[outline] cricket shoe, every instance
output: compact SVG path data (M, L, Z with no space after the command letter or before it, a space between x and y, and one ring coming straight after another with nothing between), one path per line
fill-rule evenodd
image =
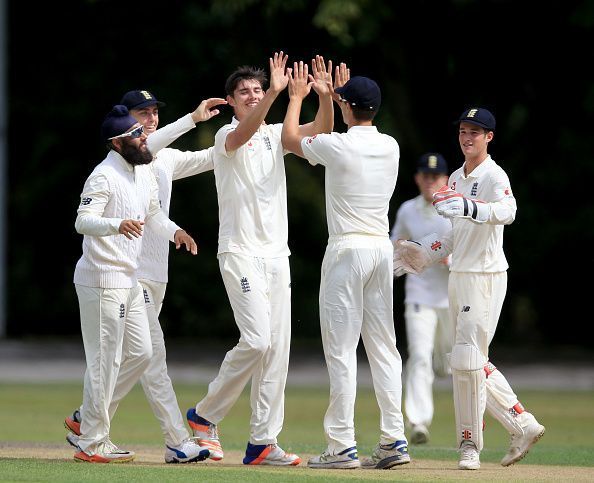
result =
M198 445L209 450L209 458L215 461L223 460L224 455L218 434L217 425L199 416L196 412L195 408L190 408L187 412L187 420Z
M404 440L399 440L389 444L378 444L373 451L371 458L365 458L361 464L364 469L389 469L395 466L410 463L411 459L408 450L408 443Z
M243 459L243 464L248 465L262 465L285 466L295 466L301 463L301 459L295 454L285 452L281 447L276 444L259 445L255 445L248 442L245 455Z
M426 444L429 439L429 432L427 427L421 423L417 425L412 425L410 437L411 444Z
M501 466L509 466L519 461L526 456L529 450L545 433L545 427L539 423L531 413L523 413L528 421L528 424L522 427L522 434L512 434L511 437L510 446L507 453L501 461Z
M339 453L333 454L326 450L320 455L309 459L308 464L307 464L309 468L320 469L356 469L361 467L361 463L359 459L356 446L345 449Z
M72 432L69 432L66 436L66 440L69 444L75 448L80 451L78 444L80 437L80 436Z
M81 432L80 429L81 421L81 417L78 409L73 412L72 416L67 416L64 421L64 426L70 431L76 435L80 436Z
M209 457L210 453L208 449L197 444L194 438L188 438L179 445L175 446L166 445L165 456L165 463L190 463L204 460Z
M93 453L81 450L74 455L74 459L79 462L100 463L122 463L132 461L135 456L134 452L119 449L119 448L109 440L105 442L99 443L96 449Z
M480 468L480 463L479 452L474 442L470 440L463 440L460 446L459 453L460 453L458 465L458 469L469 470L476 470Z

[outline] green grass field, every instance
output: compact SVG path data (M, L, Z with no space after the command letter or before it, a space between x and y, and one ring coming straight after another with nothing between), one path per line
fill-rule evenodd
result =
M230 481L240 479L244 481L338 481L348 479L385 479L391 474L394 479L395 471L365 475L360 471L318 472L304 468L294 472L285 468L250 468L237 465L224 466L220 464L172 465L137 463L122 465L92 465L75 463L69 458L36 457L36 447L41 454L45 448L63 447L68 455L73 454L64 439L63 419L79 404L82 393L82 384L0 384L0 481L197 481ZM524 465L550 465L580 467L594 478L594 452L594 392L560 392L520 391L522 402L548 428L545 436L515 468ZM328 388L289 388L287 389L285 425L279 439L281 447L304 456L317 454L325 448L322 422L328 399ZM124 448L134 450L139 458L144 451L162 452L164 448L159 426L149 407L141 388L137 386L122 403L112 423L111 439ZM451 392L443 391L435 393L435 415L429 444L409 448L413 461L442 461L444 466L453 467L457 461ZM355 422L360 456L368 455L379 438L377 405L371 389L363 388L358 391ZM220 426L221 439L226 452L243 453L247 442L249 429L249 400L247 390ZM497 464L507 449L508 436L496 420L486 416L485 447L481 455L481 462ZM183 414L205 394L206 387L176 384L175 388ZM14 447L27 449L33 456L26 458L14 458ZM448 477L458 479L459 472Z

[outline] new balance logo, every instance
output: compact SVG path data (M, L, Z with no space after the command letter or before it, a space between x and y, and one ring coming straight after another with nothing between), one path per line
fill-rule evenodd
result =
M469 312L470 310L470 306L463 306L461 312Z
M245 293L250 292L251 290L248 280L246 277L244 277L240 280L242 292Z
M81 205L89 205L91 203L92 199L93 198L87 197L81 199Z
M470 194L471 196L475 196L477 195L478 183L479 182L474 182L476 183L473 183Z
M148 293L146 289L143 289L144 300L146 304L150 304L150 299Z
M124 318L125 316L125 304L120 304L119 311L119 318Z

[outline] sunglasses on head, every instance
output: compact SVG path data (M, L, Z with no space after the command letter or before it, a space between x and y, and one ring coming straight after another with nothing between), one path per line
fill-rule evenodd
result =
M145 126L141 125L131 131L115 136L108 138L108 140L112 140L118 138L122 138L126 137L137 138L141 136L144 132L144 127Z

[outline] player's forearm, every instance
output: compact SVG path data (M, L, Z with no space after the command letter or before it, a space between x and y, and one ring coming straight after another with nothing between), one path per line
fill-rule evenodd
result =
M173 122L159 129L147 137L147 146L150 152L155 155L162 149L170 145L174 141L182 135L195 127L195 124L190 113Z
M301 140L303 136L300 134L299 127L299 119L302 103L302 99L298 97L292 97L289 103L283 124L281 139L284 148L302 157L304 157L301 147Z
M182 230L176 223L169 219L161 209L155 212L151 211L146 220L146 224L159 236L173 242L176 230Z
M490 215L487 223L497 225L505 225L513 223L515 219L517 208L516 203L514 198L505 198L498 202L490 203Z
M313 123L314 134L323 133L331 133L333 129L334 119L334 114L333 101L331 95L319 97L319 107Z
M119 227L123 219L115 218L107 218L90 213L84 212L79 212L75 222L75 229L79 234L91 236L110 236L119 234Z
M214 146L200 151L184 151L172 150L173 161L174 165L173 180L181 179L190 176L209 171L214 169L213 160Z

